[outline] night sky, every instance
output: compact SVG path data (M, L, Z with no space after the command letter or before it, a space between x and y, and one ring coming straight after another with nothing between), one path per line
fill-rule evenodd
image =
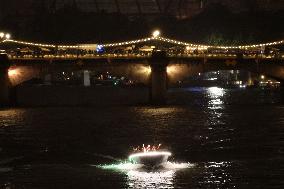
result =
M212 44L238 44L265 41L276 40L284 38L284 27L282 23L284 19L284 2L280 0L198 0L171 1L169 0L116 0L48 0L44 1L34 0L27 0L23 1L17 0L2 0L0 7L0 26L1 30L12 33L13 37L19 39L33 40L45 42L85 42L103 42L130 39L148 35L153 29L158 28L162 30L164 35L179 39Z

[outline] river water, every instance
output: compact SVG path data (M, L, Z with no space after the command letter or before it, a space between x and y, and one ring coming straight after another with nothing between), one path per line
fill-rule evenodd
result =
M230 188L284 188L284 106L279 103L279 92L257 89L224 89L216 87L209 88L187 88L170 90L168 105L160 107L144 105L132 105L100 107L57 107L0 109L0 189L21 189L104 188ZM123 165L133 147L143 144L157 144L162 143L164 148L170 150L173 154L169 161L169 167L155 170L118 169Z

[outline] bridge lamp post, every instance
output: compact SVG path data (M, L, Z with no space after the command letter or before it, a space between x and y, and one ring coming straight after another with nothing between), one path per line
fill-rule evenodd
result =
M161 32L159 30L155 30L152 34L153 37L156 38L160 36Z
M7 33L0 32L0 40L1 42L5 40L9 40L11 38L11 34Z
M10 66L10 62L8 57L7 54L0 54L0 106L4 105L8 105L10 100L9 98L10 94L10 81L8 73L8 70ZM1 39L2 41L2 38Z
M154 45L156 50L160 49L159 48L158 46L159 46L158 40L156 40L161 34L162 33L158 30L154 30L156 31L153 31L152 36L153 39L155 39L153 43L153 45Z
M265 78L265 76L263 75L261 75L261 79L264 80Z
M11 38L11 34L7 33L5 36L6 39L10 39Z

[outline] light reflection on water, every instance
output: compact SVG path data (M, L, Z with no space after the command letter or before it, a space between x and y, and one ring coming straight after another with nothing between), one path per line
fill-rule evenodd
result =
M168 162L161 168L157 170L145 170L142 165L128 163L112 164L110 165L96 166L102 169L111 170L115 172L118 171L123 173L126 175L128 188L179 188L181 183L179 183L180 176L186 172L187 174L200 172L202 176L201 180L199 181L199 185L208 188L216 187L225 188L234 188L236 187L233 182L231 173L227 171L233 168L233 165L237 164L232 162L226 161L222 161L220 162L206 162L198 164L182 163L176 163ZM181 170L183 170L183 173L179 174ZM182 186L183 188L187 186ZM194 178L198 180L198 178Z
M149 107L145 109L137 109L137 111L146 116L164 116L180 113L184 111L182 108L176 107Z
M174 182L173 182L175 174L175 171L169 170L171 171L159 172L144 172L134 171L130 171L127 173L128 179L128 184L129 188L174 188Z
M89 108L83 107L73 107L5 109L0 110L0 188L18 189L23 188L31 189L40 188L143 188L164 188L244 188L284 188L283 175L283 133L284 116L283 105L275 104L276 94L254 89L238 90L215 88L196 88L183 91L173 92L168 105L163 107L143 106ZM153 172L125 165L124 170L118 169L122 165L105 170L84 165L97 164L107 164L115 159L94 156L93 154L105 154L122 158L128 151L129 145L141 144L141 140L150 143L164 143L175 155L176 161L195 162L195 166L184 170L174 169L178 164ZM25 157L20 159L12 157Z
M228 172L226 170L231 167L232 167L232 162L207 162L204 167L206 171L205 171L202 183L203 185L212 186L223 188L235 188L235 186L232 182L232 175Z
M144 168L143 169L143 165L125 162L125 163L116 164L112 164L108 165L98 166L99 168L117 171L121 171L127 175L128 184L127 184L129 188L174 188L174 178L177 171L182 169L186 169L194 167L194 164L186 163L178 163L168 162L162 165L162 167L156 170L148 170Z
M211 87L207 89L207 94L210 100L209 101L209 109L223 109L222 105L224 104L223 97L226 93L224 89L223 88L215 87Z
M224 122L219 118L222 118L223 114L221 110L225 109L224 108L224 102L223 98L226 94L226 93L225 89L217 87L211 87L206 90L206 94L209 99L208 104L208 109L211 110L209 113L211 116L207 117L209 118L209 123L207 124L214 126L212 125L217 125L224 124Z

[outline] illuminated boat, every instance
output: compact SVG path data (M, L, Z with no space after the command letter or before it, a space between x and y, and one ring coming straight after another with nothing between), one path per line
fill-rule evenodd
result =
M171 153L167 151L148 151L146 152L134 153L129 156L129 160L133 163L137 164L141 164L148 167L157 167L161 165L162 164L167 162L169 156L171 156Z

